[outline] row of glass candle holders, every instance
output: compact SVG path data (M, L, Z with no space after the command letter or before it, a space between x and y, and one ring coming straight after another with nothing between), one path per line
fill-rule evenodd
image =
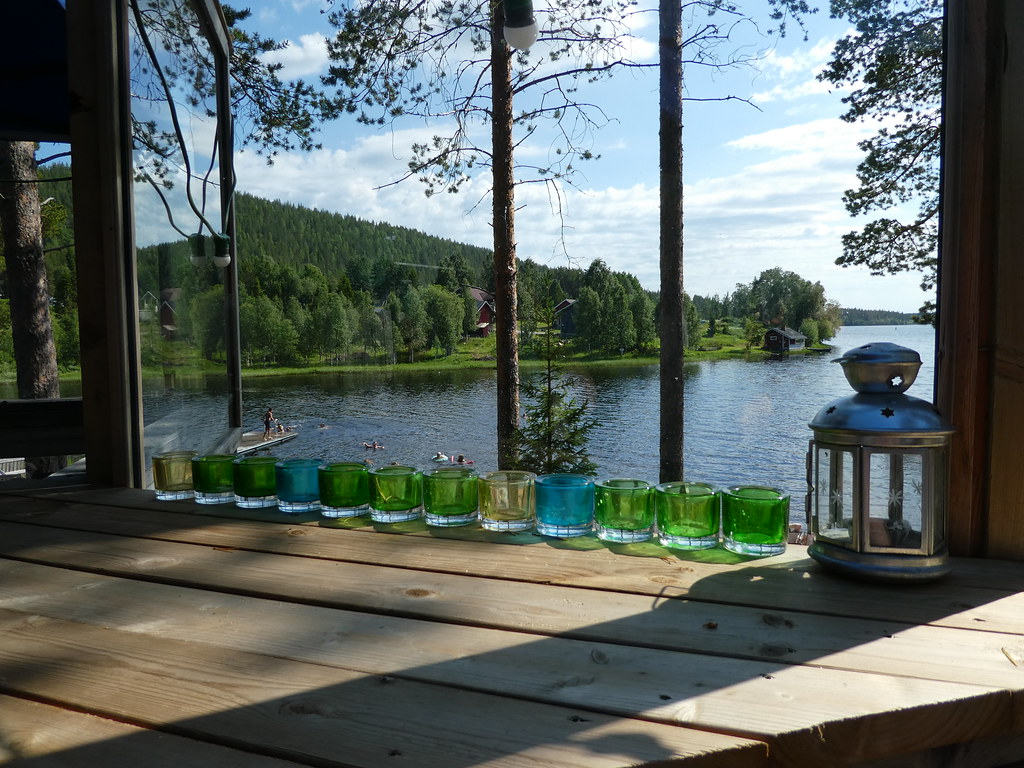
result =
M656 536L663 545L683 549L705 549L722 544L726 549L748 555L765 556L783 553L788 535L789 497L776 489L760 486L734 486L719 492L705 483L676 481L655 485L636 479L598 480L578 474L537 475L523 471L497 471L480 474L471 468L445 466L422 470L409 466L394 465L371 468L360 462L322 463L313 459L280 459L270 456L198 455L194 452L179 451L154 455L153 476L158 500L194 499L201 504L233 503L244 508L276 506L285 513L320 512L324 517L339 518L366 515L377 523L395 523L424 518L428 526L461 526L479 522L485 530L518 531L533 529L544 537L569 538L595 533L603 540L615 542L641 542Z

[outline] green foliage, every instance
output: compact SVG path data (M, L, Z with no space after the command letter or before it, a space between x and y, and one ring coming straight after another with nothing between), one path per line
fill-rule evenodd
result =
M805 336L807 346L813 346L818 344L820 340L819 335L819 325L816 320L809 318L805 318L799 328L799 332Z
M746 318L744 325L744 348L748 353L754 346L758 347L762 346L766 329L763 324L752 318Z
M587 415L589 405L586 399L579 399L571 392L576 381L561 370L556 361L560 354L561 340L551 329L554 323L554 306L549 300L538 315L538 324L549 329L536 335L535 352L545 363L540 375L525 378L521 384L522 398L525 405L522 423L513 436L515 468L531 471L541 474L567 472L591 475L598 469L590 458L587 449L588 436L598 422Z
M437 282L456 292L465 284L475 284L474 277L489 268L493 258L490 250L428 235L409 228L373 223L350 216L314 210L292 204L266 200L238 192L235 199L237 219L240 280L249 293L257 293L257 280L265 291L273 295L283 290L278 272L285 267L303 271L310 264L326 276L346 276L353 290L368 291L381 303L391 291L401 291L407 283L419 284L424 276L433 277L435 270L421 270L407 264L439 266Z
M905 325L914 323L916 316L911 314L884 310L868 310L856 308L845 308L841 309L841 322L844 326Z
M422 290L423 302L427 319L427 343L429 347L441 348L445 356L453 354L461 334L464 315L464 307L460 296L439 285L427 285Z
M881 125L876 134L860 144L866 155L857 170L859 187L847 191L843 199L852 217L879 214L843 237L843 255L836 260L839 265L865 265L876 275L919 269L925 272L922 290L933 291L936 277L939 204L939 164L941 145L941 106L943 75L943 0L831 0L831 15L851 21L856 31L837 42L831 60L818 78L840 88L853 88L843 101L848 107L842 118L849 122L870 120ZM934 301L927 301L921 311L927 316L934 312Z
M700 320L697 309L696 303L686 294L684 294L684 315L686 338L686 349L694 349L700 344Z

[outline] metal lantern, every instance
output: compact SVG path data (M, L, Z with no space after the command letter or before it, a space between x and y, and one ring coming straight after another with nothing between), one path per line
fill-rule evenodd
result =
M820 410L809 425L814 435L808 455L808 526L815 537L807 552L824 567L850 575L881 580L922 581L941 577L950 570L946 545L948 448L953 429L929 402L903 394L913 384L922 362L916 351L887 342L858 346L837 359L856 394L835 400Z

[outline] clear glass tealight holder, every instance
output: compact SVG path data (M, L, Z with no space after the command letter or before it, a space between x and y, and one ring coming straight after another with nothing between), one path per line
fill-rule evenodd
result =
M152 469L153 483L156 494L156 499L161 501L184 500L193 498L192 458L196 455L195 451L178 451L161 452L152 456Z
M535 485L536 475L532 472L508 470L485 473L479 480L479 497L480 521L483 528L494 531L523 531L533 527L536 519L535 508Z

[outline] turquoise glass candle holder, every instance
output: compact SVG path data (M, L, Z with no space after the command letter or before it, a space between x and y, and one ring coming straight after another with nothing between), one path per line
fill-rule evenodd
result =
M320 510L319 481L318 475L319 461L312 459L292 458L279 461L275 466L276 491L278 507L282 512L293 514Z
M595 489L593 480L583 475L567 473L554 473L536 477L536 532L542 535L557 538L571 538L590 534L593 529Z

